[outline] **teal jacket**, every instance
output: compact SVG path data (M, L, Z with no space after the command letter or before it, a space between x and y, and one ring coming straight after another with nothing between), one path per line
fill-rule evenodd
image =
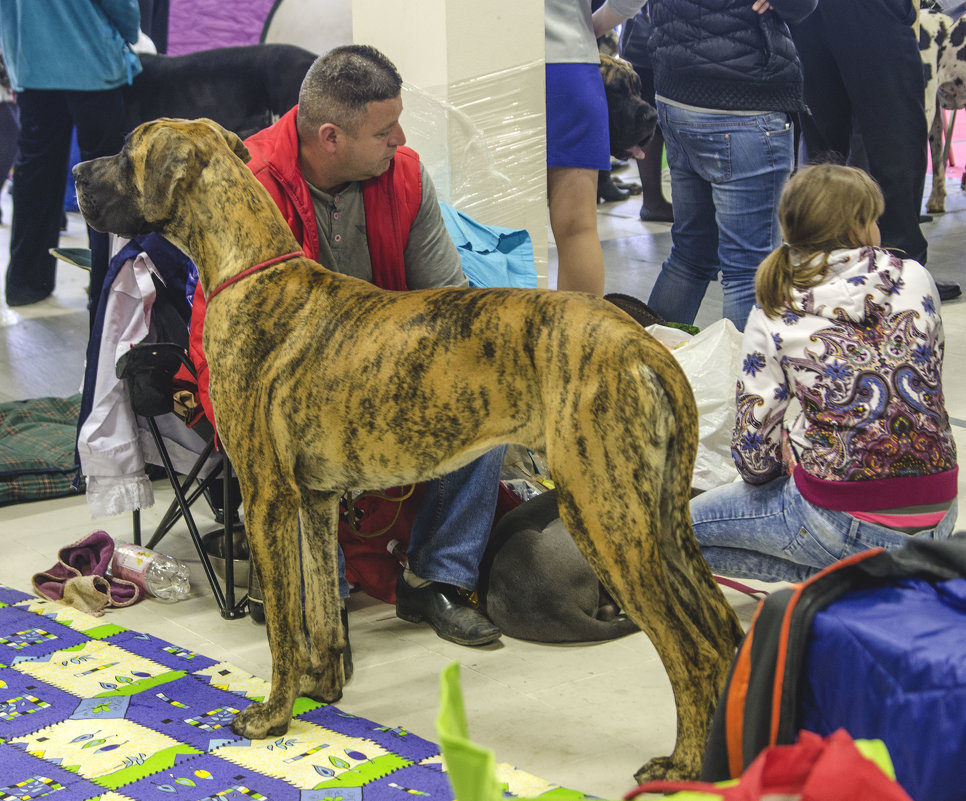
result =
M108 90L130 82L141 70L140 62L129 46L138 40L140 13L138 0L0 0L0 47L14 90L47 89L90 91Z

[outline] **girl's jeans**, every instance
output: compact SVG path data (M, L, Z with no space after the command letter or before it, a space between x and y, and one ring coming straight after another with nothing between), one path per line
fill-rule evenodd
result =
M693 528L703 554L714 574L767 581L801 581L844 557L871 548L895 549L905 545L911 538L946 539L953 533L957 515L956 500L937 526L909 536L882 526L859 520L844 512L822 509L804 500L791 477L780 477L760 486L737 482L713 489L694 498L690 504Z

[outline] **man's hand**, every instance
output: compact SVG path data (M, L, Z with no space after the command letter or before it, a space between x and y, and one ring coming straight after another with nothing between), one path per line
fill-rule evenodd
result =
M752 7L754 11L755 11L760 15L771 9L772 7L768 0L755 0Z

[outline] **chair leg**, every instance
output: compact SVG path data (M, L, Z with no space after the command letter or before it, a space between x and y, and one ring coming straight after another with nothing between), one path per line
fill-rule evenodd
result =
M153 417L146 417L147 423L157 445L165 471L173 488L181 514L186 524L213 593L218 604L223 618L232 619L244 616L243 604L229 606L207 553L204 549L200 533L190 512L188 501L163 443L160 432ZM234 598L234 584L229 583L227 587L233 602ZM226 577L230 574L226 566ZM226 564L231 565L230 559ZM226 546L231 542L229 538Z
M222 474L225 511L223 518L223 550L225 562L225 604L222 608L222 616L228 618L241 616L233 613L237 612L235 600L234 567L234 555L233 516L230 512L232 508L231 501L231 468L227 457L222 450Z
M148 543L147 548L154 548L182 515L177 496L171 503L162 519ZM212 438L198 458L183 482L179 484L177 476L174 472L166 473L173 486L178 483L183 494L194 482L216 446ZM217 475L217 468L187 498L188 507L192 505ZM159 454L164 449L159 433L156 438Z

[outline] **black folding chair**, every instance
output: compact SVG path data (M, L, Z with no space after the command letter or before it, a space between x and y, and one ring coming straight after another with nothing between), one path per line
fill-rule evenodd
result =
M220 464L200 478L216 447L214 429L203 415L193 426L206 443L190 471L182 477L176 471L155 418L173 412L175 408L174 376L183 364L194 376L194 368L184 347L174 342L137 344L119 359L116 366L117 376L127 382L133 411L145 419L161 460L164 472L174 492L175 497L148 542L147 547L153 549L180 519L184 520L223 618L232 619L244 616L248 600L247 595L236 603L234 582L235 530L239 524L238 505L240 500L227 455L221 450ZM225 565L225 586L223 591L191 510L192 505L202 497L207 498L215 515L222 522L221 549ZM139 509L134 511L134 542L140 545L142 537ZM223 501L220 508L211 503L211 493L220 479Z

